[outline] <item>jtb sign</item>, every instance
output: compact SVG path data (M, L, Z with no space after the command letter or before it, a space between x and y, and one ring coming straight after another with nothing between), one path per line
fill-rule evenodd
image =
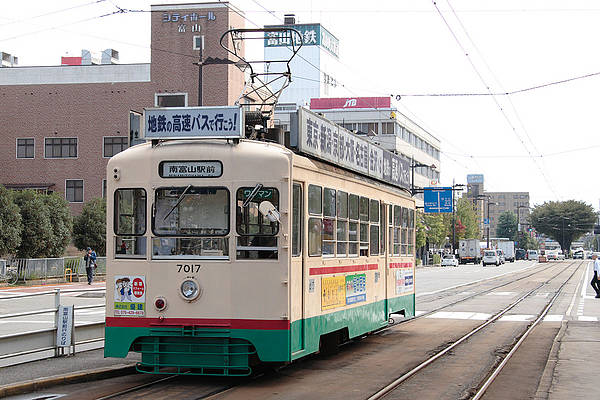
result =
M184 108L153 108L144 110L144 138L149 139L197 138L241 138L244 134L243 114L240 107L188 107Z
M423 189L424 193L424 211L427 213L451 213L453 208L453 192L452 188L448 187L427 187Z

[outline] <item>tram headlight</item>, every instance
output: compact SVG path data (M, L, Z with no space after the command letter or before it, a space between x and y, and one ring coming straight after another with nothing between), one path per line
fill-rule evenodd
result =
M181 284L180 288L180 292L184 299L188 301L192 301L196 299L200 295L201 291L199 284L195 280L191 279L185 279Z
M167 303L166 304L166 299L162 297L159 297L155 299L155 304L154 302L155 307L158 311L162 311L166 309Z

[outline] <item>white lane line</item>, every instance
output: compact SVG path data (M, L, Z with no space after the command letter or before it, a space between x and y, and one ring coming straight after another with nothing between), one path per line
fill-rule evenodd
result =
M419 316L426 313L428 311L416 311L415 314L415 316Z
M598 317L580 316L578 316L578 320L581 321L592 321L596 322L598 321Z
M515 322L513 321L520 322L524 322L531 321L536 317L533 315L522 315L516 314L514 315L506 315L500 318L499 321L510 321Z
M491 314L478 313L470 312L437 312L425 318L440 319L449 319L472 320L486 320L491 317Z
M513 274L519 272L525 271L535 266L538 263L534 262L532 264L522 269L508 272L498 275L469 282L437 290L429 292L419 293L414 296L419 297L427 295L434 294L445 291L469 285L504 276L509 274Z
M486 296L511 296L515 295L515 292L489 292L491 293L487 293Z
M564 318L564 316L562 315L546 315L543 320L545 322L562 322Z
M579 285L582 285L586 276L586 269L585 267L582 273L582 276L573 294L573 296L570 304L567 310L566 315L569 316L571 315L574 304L577 297L577 294L579 290Z

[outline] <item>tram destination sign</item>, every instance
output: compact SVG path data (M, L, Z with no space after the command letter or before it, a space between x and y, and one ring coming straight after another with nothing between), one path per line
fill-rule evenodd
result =
M209 138L242 138L244 134L244 125L242 107L232 106L227 107L185 107L151 108L144 110L144 138L148 140L161 139L186 139Z
M159 175L163 178L209 178L220 177L223 173L221 161L162 161L159 166Z
M408 189L410 185L410 162L408 158L390 152L362 137L355 134L304 108L299 108L296 116L292 116L291 127L291 144L301 152L382 181L392 185Z

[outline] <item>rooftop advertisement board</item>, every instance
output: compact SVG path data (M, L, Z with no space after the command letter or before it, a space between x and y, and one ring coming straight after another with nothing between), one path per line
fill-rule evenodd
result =
M233 107L188 107L154 108L144 110L144 138L148 140L159 139L185 139L208 138L244 138L244 128L243 113L241 107L231 106Z
M391 101L390 97L356 97L352 98L313 98L310 102L310 109L313 110L338 109L353 108L391 108Z
M297 147L300 152L332 163L339 166L402 188L410 189L410 162L408 158L390 152L371 142L367 139L357 135L304 108L298 108L297 117L292 119L291 127L292 145Z

